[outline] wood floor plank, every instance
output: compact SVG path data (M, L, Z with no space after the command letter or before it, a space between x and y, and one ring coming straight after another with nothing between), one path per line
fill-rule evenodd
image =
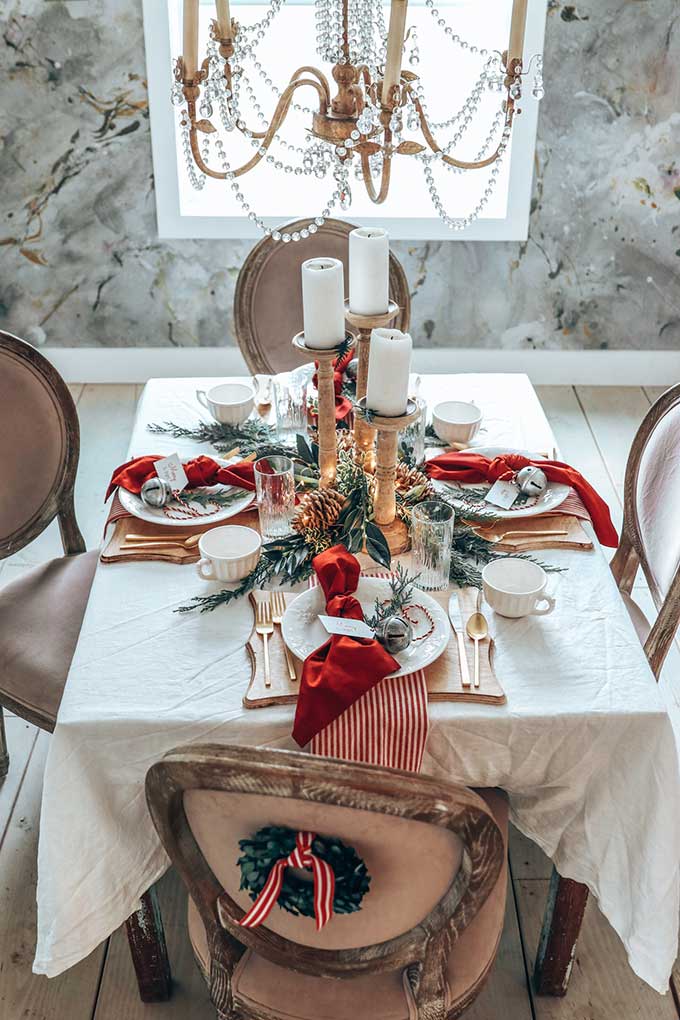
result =
M649 408L649 402L641 387L587 387L577 387L577 395L585 413L589 424L613 482L619 488L623 486L627 461L632 443L638 428Z
M163 1020L215 1020L215 1010L210 1001L206 985L195 963L186 930L186 894L176 873L170 870L159 884L159 896L173 977L173 994L169 1001L161 1005L149 1006L140 1001L126 936L122 929L111 937L96 1008L93 1020L144 1020L156 1015Z
M525 836L511 824L510 829L509 844L511 867L514 880L523 879L529 880L538 879L549 879L552 872L552 862L537 845Z
M7 744L10 756L10 769L4 780L0 782L0 851L12 812L37 735L37 730L25 721L5 713L5 725ZM0 966L2 961L0 957Z
M78 404L78 411L81 433L81 453L75 492L77 518L88 548L96 547L100 544L109 506L104 504L104 496L111 473L125 459L136 408L136 390L134 384L98 385L87 384L84 388Z
M0 1010L1 1020L90 1020L100 977L103 948L98 949L80 964L59 977L50 980L33 975L31 970L35 946L35 900L38 828L44 764L49 738L49 734L41 733L38 738L10 820L0 853Z
M466 1020L494 1020L499 1017L508 1020L532 1020L531 1002L527 987L526 970L513 892L509 886L506 906L505 923L497 957L491 975L476 1001L465 1013Z
M535 1020L641 1020L678 1020L672 996L660 996L638 978L629 967L623 946L591 898L587 908L568 992L565 998L533 996ZM515 885L521 929L528 958L533 962L536 952L549 883L541 881L517 881Z
M556 437L562 459L578 469L597 490L610 507L614 523L619 529L622 519L621 501L576 394L572 387L552 386L538 386L537 392Z

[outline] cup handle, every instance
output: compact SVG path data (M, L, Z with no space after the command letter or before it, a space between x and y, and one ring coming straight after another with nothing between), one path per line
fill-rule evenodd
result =
M205 580L215 580L216 577L212 569L212 565L210 560L202 557L196 564L196 569L199 576Z
M555 597L543 594L537 601L536 605L532 611L532 615L536 615L540 616L547 615L553 611L555 607ZM547 603L546 607L538 609L538 606L543 602Z
M206 392L204 390L198 389L195 394L197 400L206 410L210 411L209 405L208 405Z

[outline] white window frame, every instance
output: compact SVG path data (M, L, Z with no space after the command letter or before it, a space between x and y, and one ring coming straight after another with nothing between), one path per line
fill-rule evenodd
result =
M190 216L181 214L178 172L175 110L170 101L172 58L167 0L143 0L143 11L158 233L160 239L245 239L262 237L260 230L246 216ZM525 241L528 231L539 103L527 96L522 104L522 114L514 119L511 147L507 214L503 219L479 218L464 230L453 233L438 217L395 218L378 215L373 217L361 216L362 224L368 226L383 226L394 240ZM528 0L524 53L530 55L543 53L547 0ZM295 217L283 215L264 219L272 227Z

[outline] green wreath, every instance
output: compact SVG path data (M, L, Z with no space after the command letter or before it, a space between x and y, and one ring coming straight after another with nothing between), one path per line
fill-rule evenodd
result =
M332 912L339 914L351 913L360 910L362 899L369 889L370 879L365 864L353 848L344 844L337 838L315 836L312 846L313 854L331 865L335 878L335 888ZM243 855L237 861L241 871L240 888L247 890L252 900L256 899L264 886L273 866L279 859L287 857L296 847L296 832L286 827L278 826L268 826L260 829L251 838L240 840L239 845ZM314 917L313 892L313 882L301 879L288 868L284 872L282 888L277 902L280 907L295 915Z

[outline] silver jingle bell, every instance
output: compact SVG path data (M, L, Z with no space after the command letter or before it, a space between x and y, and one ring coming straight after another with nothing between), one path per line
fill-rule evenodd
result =
M140 495L143 503L149 507L158 508L162 507L168 504L174 496L171 487L167 481L158 477L152 477L142 484Z
M529 496L536 497L544 493L547 488L548 482L547 478L543 470L536 466L528 465L520 470L517 474L515 480L522 494Z
M410 646L413 634L411 624L401 616L391 616L379 623L375 631L376 638L390 654L396 654L405 650Z
M357 376L358 372L358 359L354 357L349 363L345 369L345 375L348 379L352 381L356 381Z

